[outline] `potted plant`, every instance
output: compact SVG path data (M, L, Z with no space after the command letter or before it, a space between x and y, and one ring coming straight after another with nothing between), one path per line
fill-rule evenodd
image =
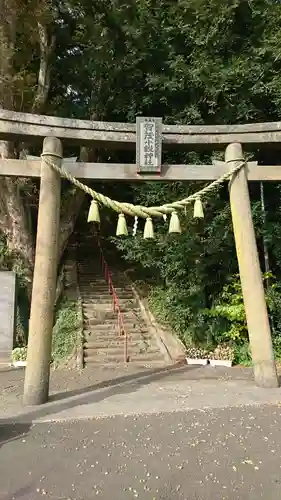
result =
M24 367L26 366L27 348L28 347L18 347L12 350L12 366L17 367Z
M233 363L234 357L235 355L234 348L228 345L218 345L213 352L209 354L210 364L213 366L222 366L231 367Z
M209 361L208 358L208 353L205 349L198 347L192 347L192 346L187 348L186 353L186 360L187 364L198 365L207 365Z

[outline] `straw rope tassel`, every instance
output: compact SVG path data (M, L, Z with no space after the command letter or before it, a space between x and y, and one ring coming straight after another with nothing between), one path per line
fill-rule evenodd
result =
M100 217L98 203L96 200L92 200L89 211L87 221L89 222L93 222L100 223Z
M200 197L198 197L195 199L194 208L194 218L204 218L204 214L202 202Z
M154 239L154 233L153 222L151 217L147 217L145 224L143 238L146 239Z
M118 236L128 236L128 231L125 217L123 213L120 213L118 217L118 221L117 225L116 234Z
M171 215L169 227L169 233L181 233L181 229L180 222L178 215L179 214L175 211L173 211Z

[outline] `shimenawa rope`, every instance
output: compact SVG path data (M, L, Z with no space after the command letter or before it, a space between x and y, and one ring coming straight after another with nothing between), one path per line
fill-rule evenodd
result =
M86 193L90 195L96 201L120 214L125 214L131 216L135 216L146 219L150 217L162 217L166 214L170 214L175 211L184 209L188 205L198 199L200 199L213 191L222 183L230 179L245 165L245 161L241 162L219 178L197 192L181 200L159 206L146 207L141 205L136 205L129 203L116 201L98 192L81 182L66 171L63 167L59 167L52 162L48 157L54 154L45 152L41 156L45 163L59 173L62 177L66 179L78 188L82 189Z

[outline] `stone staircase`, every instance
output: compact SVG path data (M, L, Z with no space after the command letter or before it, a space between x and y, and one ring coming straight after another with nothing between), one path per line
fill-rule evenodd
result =
M78 257L78 282L82 300L84 327L84 362L86 366L96 365L101 366L117 365L125 362L125 339L118 331L117 315L113 310L113 299L108 286L101 273L99 255L87 255L83 254ZM169 359L156 334L143 316L139 305L134 295L131 287L124 274L115 269L110 268L112 279L119 301L120 309L123 315L124 327L127 334L127 351L129 363L145 367L156 367L168 365Z

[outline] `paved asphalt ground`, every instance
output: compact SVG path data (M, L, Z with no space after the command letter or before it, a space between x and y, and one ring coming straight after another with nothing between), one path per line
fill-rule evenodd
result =
M89 500L97 497L106 500L165 500L281 500L281 391L257 389L249 376L241 380L239 373L234 371L228 373L205 371L205 380L201 371L178 370L163 377L151 377L138 383L135 379L120 384L115 381L105 386L79 388L76 395L64 394L63 398L24 413L15 394L14 377L9 386L7 377L4 382L11 392L2 399L8 410L0 408L0 496L0 500L35 500L44 498L55 500ZM238 378L231 378L231 373L238 373ZM79 414L79 420L74 419Z
M124 500L137 498L147 500L159 499L218 500L255 500L259 499L276 500L281 498L281 423L280 408L275 406L229 408L217 410L195 411L124 417L120 416L89 421L35 424L30 429L26 423L3 427L1 431L0 470L0 500L49 498L54 499L86 500L95 498Z

